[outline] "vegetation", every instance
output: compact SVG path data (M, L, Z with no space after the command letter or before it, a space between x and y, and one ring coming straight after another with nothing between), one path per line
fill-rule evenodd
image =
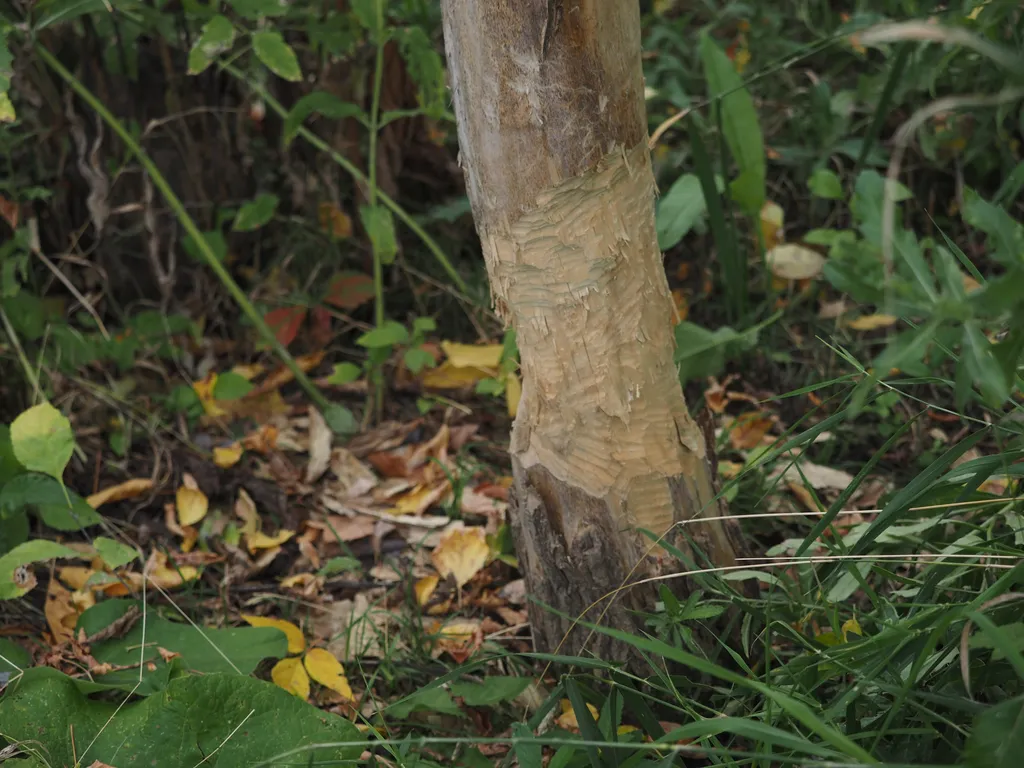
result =
M534 652L509 524L509 426L522 392L516 338L490 311L486 273L460 171L437 4L415 0L362 0L327 6L236 0L215 4L12 0L0 12L0 536L0 757L20 766L383 764L485 766L770 765L1011 766L1024 745L1024 628L1022 624L1021 359L1024 346L1023 14L1017 2L866 0L841 13L833 4L653 3L644 8L642 42L659 243L675 304L675 359L690 407L716 444L718 493L742 528L753 555L716 568L683 523L681 549L662 541L672 567L656 579L658 601L629 632L600 620L620 589L576 620L590 637L573 651ZM596 648L629 647L643 668L593 654Z

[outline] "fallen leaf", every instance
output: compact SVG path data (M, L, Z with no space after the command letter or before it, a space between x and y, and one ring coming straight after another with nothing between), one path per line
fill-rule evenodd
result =
M784 222L784 210L777 204L767 200L760 210L760 224L765 250L770 251L782 242L782 229Z
M820 275L826 259L816 251L798 244L782 244L776 246L766 253L766 262L771 273L776 277L787 280L804 280L814 278Z
M275 309L267 313L263 319L270 328L278 342L287 348L295 339L307 314L307 308L299 306L290 306Z
M238 440L226 446L215 446L213 449L213 459L216 466L223 469L229 468L238 462L243 454L243 449L242 445Z
M291 657L279 661L273 668L271 672L271 678L276 685L304 700L308 699L310 692L310 682L300 657Z
M172 589L182 586L185 582L193 581L198 578L199 572L197 568L187 565L178 565L172 566L168 564L166 554L161 551L154 551L144 568L144 572L150 582L163 589ZM132 583L131 576L136 575L129 573L120 576Z
M802 460L798 465L794 463L790 464L780 473L773 473L770 477L780 474L785 481L794 482L801 482L805 479L813 488L821 490L826 489L845 490L853 481L853 476L848 472Z
M72 593L61 584L57 578L51 576L47 590L44 614L52 636L54 645L61 645L72 640L79 613L72 600Z
M349 498L361 496L373 489L378 483L377 476L348 449L339 447L334 449L331 455L330 468L338 482L332 488L341 498Z
M209 504L208 499L202 491L182 485L176 492L176 508L178 524L182 526L190 526L202 520L207 515Z
M333 439L333 435L324 418L314 406L309 406L309 461L306 468L305 483L311 483L319 479L326 471L331 461L331 446Z
M244 488L240 488L237 497L234 508L235 515L243 521L243 525L240 532L244 535L249 536L258 532L261 522L255 503L249 494Z
M474 345L460 344L442 340L441 347L447 357L447 361L457 368L495 369L499 366L504 348L504 344Z
M353 227L351 218L332 203L328 201L323 201L318 206L318 219L321 229L335 240L345 239L351 236Z
M303 653L306 647L305 637L301 629L294 624L285 620L248 614L241 614L240 618L253 627L272 627L281 630L287 637L289 655Z
M484 529L480 526L451 530L433 551L431 557L434 566L443 577L452 576L459 587L465 586L486 564L489 554L489 550Z
M786 484L788 488L808 511L816 513L822 511L821 507L816 501L813 492L804 485L798 482L789 481Z
M282 529L272 536L257 531L246 536L246 544L250 554L255 554L256 550L276 548L293 537L296 533L290 530Z
M350 517L339 515L331 515L323 523L311 522L306 524L320 527L324 530L325 542L335 542L339 541L347 543L357 541L373 534L377 523L377 518L366 515L357 515Z
M483 644L483 636L480 622L473 620L453 620L439 627L435 625L431 631L437 632L436 638L436 644L432 654L435 658L447 652L459 664L463 663Z
M95 509L103 504L135 498L153 489L153 481L148 478L135 478L107 488L87 497L86 502Z
M422 606L426 604L435 590L440 580L437 574L431 574L416 581L414 585L414 590L418 605Z
M471 516L475 515L500 521L505 518L508 506L507 502L480 492L476 489L470 488L464 488L460 496L460 512L465 516Z
M395 499L392 513L400 515L421 515L438 502L450 491L450 484L445 481L434 487L423 485L417 486L411 491Z
M311 598L317 595L322 590L324 582L323 578L312 573L300 573L283 579L280 583L281 587L285 589L295 590L306 597Z
M760 413L752 412L737 418L729 433L729 440L732 447L738 450L747 450L757 447L771 428L773 423L770 419L763 417Z
M518 411L518 407L522 394L522 385L517 373L510 371L505 380L505 395L508 415L512 418L516 417Z
M224 407L221 401L216 400L213 394L217 378L217 373L211 370L203 379L195 381L192 386L194 391L203 407L205 414L210 417L219 418L226 416L228 412Z
M276 426L269 424L265 424L255 431L245 436L242 441L242 445L244 449L258 453L265 454L274 449L276 446L279 431Z
M352 310L373 299L375 294L373 279L368 275L351 272L344 272L337 275L333 280L324 299L325 302L343 310Z
M395 615L391 611L378 608L371 604L371 599L376 600L382 592L358 592L352 599L341 600L326 608L313 620L316 636L336 638L328 644L328 650L337 657L349 659L359 657L382 658L389 652L401 647L401 639L393 636L392 626L397 623Z
M333 654L323 648L313 648L308 651L303 660L307 672L313 680L341 695L345 700L353 700L354 698L350 685L345 676L343 666Z
M563 729L577 733L579 732L579 725L577 715L571 703L568 699L563 699L560 704L561 710L561 714L555 719L555 723ZM599 719L600 715L599 711L591 704L587 702L586 706L595 722Z
M861 331L869 331L892 326L898 321L898 317L885 314L870 314L861 316L853 320L847 322L846 326L851 329Z
M826 302L822 302L819 308L818 315L819 319L835 319L843 315L847 311L848 306L845 298L841 298L834 301Z

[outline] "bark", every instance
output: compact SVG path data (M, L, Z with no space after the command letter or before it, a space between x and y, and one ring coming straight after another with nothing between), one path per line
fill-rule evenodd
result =
M680 566L636 531L637 527L662 535L677 521L719 515L707 442L687 410L673 360L672 320L674 312L654 228L654 183L648 150L638 4L619 0L445 0L443 7L445 37L463 167L497 312L516 329L524 387L510 446L514 476L512 525L517 551L531 597L574 617L618 586ZM734 565L737 546L733 531L718 520L686 526L708 557L718 565ZM602 621L624 629L638 629L637 610L652 609L656 584L621 592ZM537 648L554 651L572 625L568 620L531 604L530 616ZM595 634L586 649L608 659L628 657L628 650ZM561 650L579 653L589 632L576 627ZM594 622L607 602L584 618Z

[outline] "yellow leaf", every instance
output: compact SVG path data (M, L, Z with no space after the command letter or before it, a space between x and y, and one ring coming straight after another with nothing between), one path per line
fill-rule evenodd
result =
M849 634L854 634L860 637L863 637L863 631L856 618L850 618L842 625L841 630L844 642L849 640Z
M781 233L784 222L784 211L779 205L768 200L762 207L760 214L760 224L765 250L770 251L782 241Z
M558 726L566 730L579 732L579 725L577 715L568 699L561 700L561 708L562 714L557 717L555 721ZM600 715L597 709L591 704L587 703L586 705L595 722L598 720Z
M199 576L198 569L193 566L168 564L166 554L156 550L147 563L145 571L150 582L164 589L170 589L178 587L189 581L195 580Z
M302 630L293 623L280 619L246 614L242 614L241 618L253 627L274 627L284 632L288 641L288 653L293 654L298 654L305 650L306 644Z
M620 725L617 729L617 735L625 735L636 731L639 729L635 726L629 725Z
M420 379L424 387L435 389L460 389L470 386L483 379L492 377L492 372L477 368L455 366L447 360L439 366L427 370Z
M234 508L235 514L244 522L240 532L248 537L258 532L261 521L254 502L245 489L239 489L239 493Z
M304 700L308 699L310 691L310 681L302 663L302 659L298 657L291 657L279 661L272 669L271 676L274 683L285 690Z
M294 536L296 532L289 530L281 529L275 535L270 536L261 532L256 532L248 534L246 538L247 546L250 553L254 554L256 550L276 548Z
M241 443L237 441L227 446L215 446L213 450L213 457L215 465L222 469L231 467L239 461L243 453L243 449Z
M414 589L418 605L422 606L426 604L439 583L439 577L433 573L416 581Z
M205 494L200 490L189 488L183 485L176 492L176 507L178 523L183 526L192 525L202 520L207 515L209 503Z
M345 676L343 666L333 654L323 648L313 648L304 656L304 663L306 670L311 678L322 685L338 693L348 701L354 698L350 685Z
M826 259L816 251L798 244L782 244L776 246L766 253L766 261L769 269L774 276L787 280L803 280L817 277L821 272Z
M442 341L440 345L452 365L458 368L472 367L477 368L497 368L500 363L503 350L503 344L477 345L460 344L447 341Z
M444 537L431 555L433 563L443 577L453 576L459 587L466 584L486 564L489 554L489 549L483 527L471 527L453 530Z
M891 326L897 322L898 318L894 316L883 314L872 314L859 317L846 323L849 328L860 331L868 331Z
M153 481L148 478L135 478L105 489L89 496L86 500L89 505L95 508L107 503L136 497L152 489Z
M519 377L515 372L510 372L506 379L506 383L505 394L509 416L513 418L516 416L522 393L522 386Z
M193 383L193 388L204 409L205 414L214 417L222 417L227 415L228 411L220 405L214 397L214 390L217 378L217 373L211 371L207 376L200 380Z
M254 364L239 364L234 366L231 370L231 372L237 374L250 381L259 376L265 371L264 367L260 364L256 363Z

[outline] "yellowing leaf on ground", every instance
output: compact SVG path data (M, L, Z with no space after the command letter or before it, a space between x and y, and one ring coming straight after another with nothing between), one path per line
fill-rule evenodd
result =
M265 617L247 614L242 614L241 618L250 625L256 627L274 627L285 633L288 641L288 653L293 654L299 654L305 650L306 642L302 630L294 624L285 620L269 617Z
M215 465L223 469L231 467L239 461L243 453L243 448L240 442L236 441L227 446L215 446L213 450L213 457Z
M337 240L345 239L351 236L353 228L351 218L331 202L325 201L318 205L318 219L321 229L333 238Z
M145 567L145 572L150 582L164 589L171 589L182 586L184 583L195 580L199 574L198 569L193 566L169 564L165 553L160 551L154 551Z
M493 369L499 366L504 348L502 344L475 345L460 344L442 340L441 347L450 363L454 366L460 368L468 367Z
M395 499L393 513L399 515L411 515L418 516L423 514L429 508L440 501L449 490L449 483L445 481L434 487L426 484L415 487L412 491L406 493Z
M414 590L418 605L422 606L426 604L435 590L439 582L439 577L435 574L431 574L416 581L414 585Z
M320 684L336 692L347 700L352 700L354 697L349 683L344 674L344 668L337 658L328 651L321 648L313 648L304 656L304 664L309 677Z
M197 489L193 489L183 485L176 491L176 508L178 524L182 526L190 526L202 520L207 515L209 504L208 499L204 493Z
M273 668L271 672L271 678L276 685L304 700L308 699L310 692L310 681L300 657L291 657L279 661Z
M44 613L55 645L60 645L71 640L74 635L74 629L78 619L78 612L72 600L72 593L63 586L56 577L51 576L47 592Z
M576 712L573 708L571 703L567 698L560 701L561 713L555 720L556 724L565 730L575 732L579 732L579 724ZM600 715L599 711L591 704L587 703L586 706L595 722L599 719Z
M424 387L435 389L461 389L475 384L479 381L486 378L492 378L492 371L469 367L458 367L447 360L439 366L427 369L420 379Z
M518 407L522 393L522 386L518 374L511 372L506 378L506 384L505 393L508 415L513 418L517 415Z
M782 244L774 247L766 253L766 261L769 269L774 276L786 280L804 280L814 278L820 274L825 263L825 258L816 251L798 244Z
M206 415L214 417L222 417L227 415L228 411L218 402L214 396L214 391L217 379L217 373L212 371L203 378L193 383L193 389L201 403Z
M255 554L256 550L276 548L293 537L296 533L290 530L282 529L272 536L257 531L246 535L246 544L250 554Z
M768 200L762 207L760 214L760 224L765 250L770 251L782 242L782 229L784 222L784 211L779 205Z
M489 550L484 529L480 526L451 530L440 542L431 555L434 566L443 577L452 576L460 588L472 579L474 575L482 569L486 563L489 555Z
M245 489L241 488L239 490L234 509L235 515L240 518L243 522L241 533L247 536L257 533L259 529L261 521L254 501Z
M109 487L89 496L86 500L89 505L95 508L107 503L135 498L147 492L153 488L153 481L148 478L134 478L113 486Z
M758 413L751 412L743 415L736 420L729 433L730 443L734 449L747 450L757 447L772 426L772 421Z
M859 331L869 331L892 326L898 321L897 317L885 314L870 314L861 316L846 323L847 327Z

